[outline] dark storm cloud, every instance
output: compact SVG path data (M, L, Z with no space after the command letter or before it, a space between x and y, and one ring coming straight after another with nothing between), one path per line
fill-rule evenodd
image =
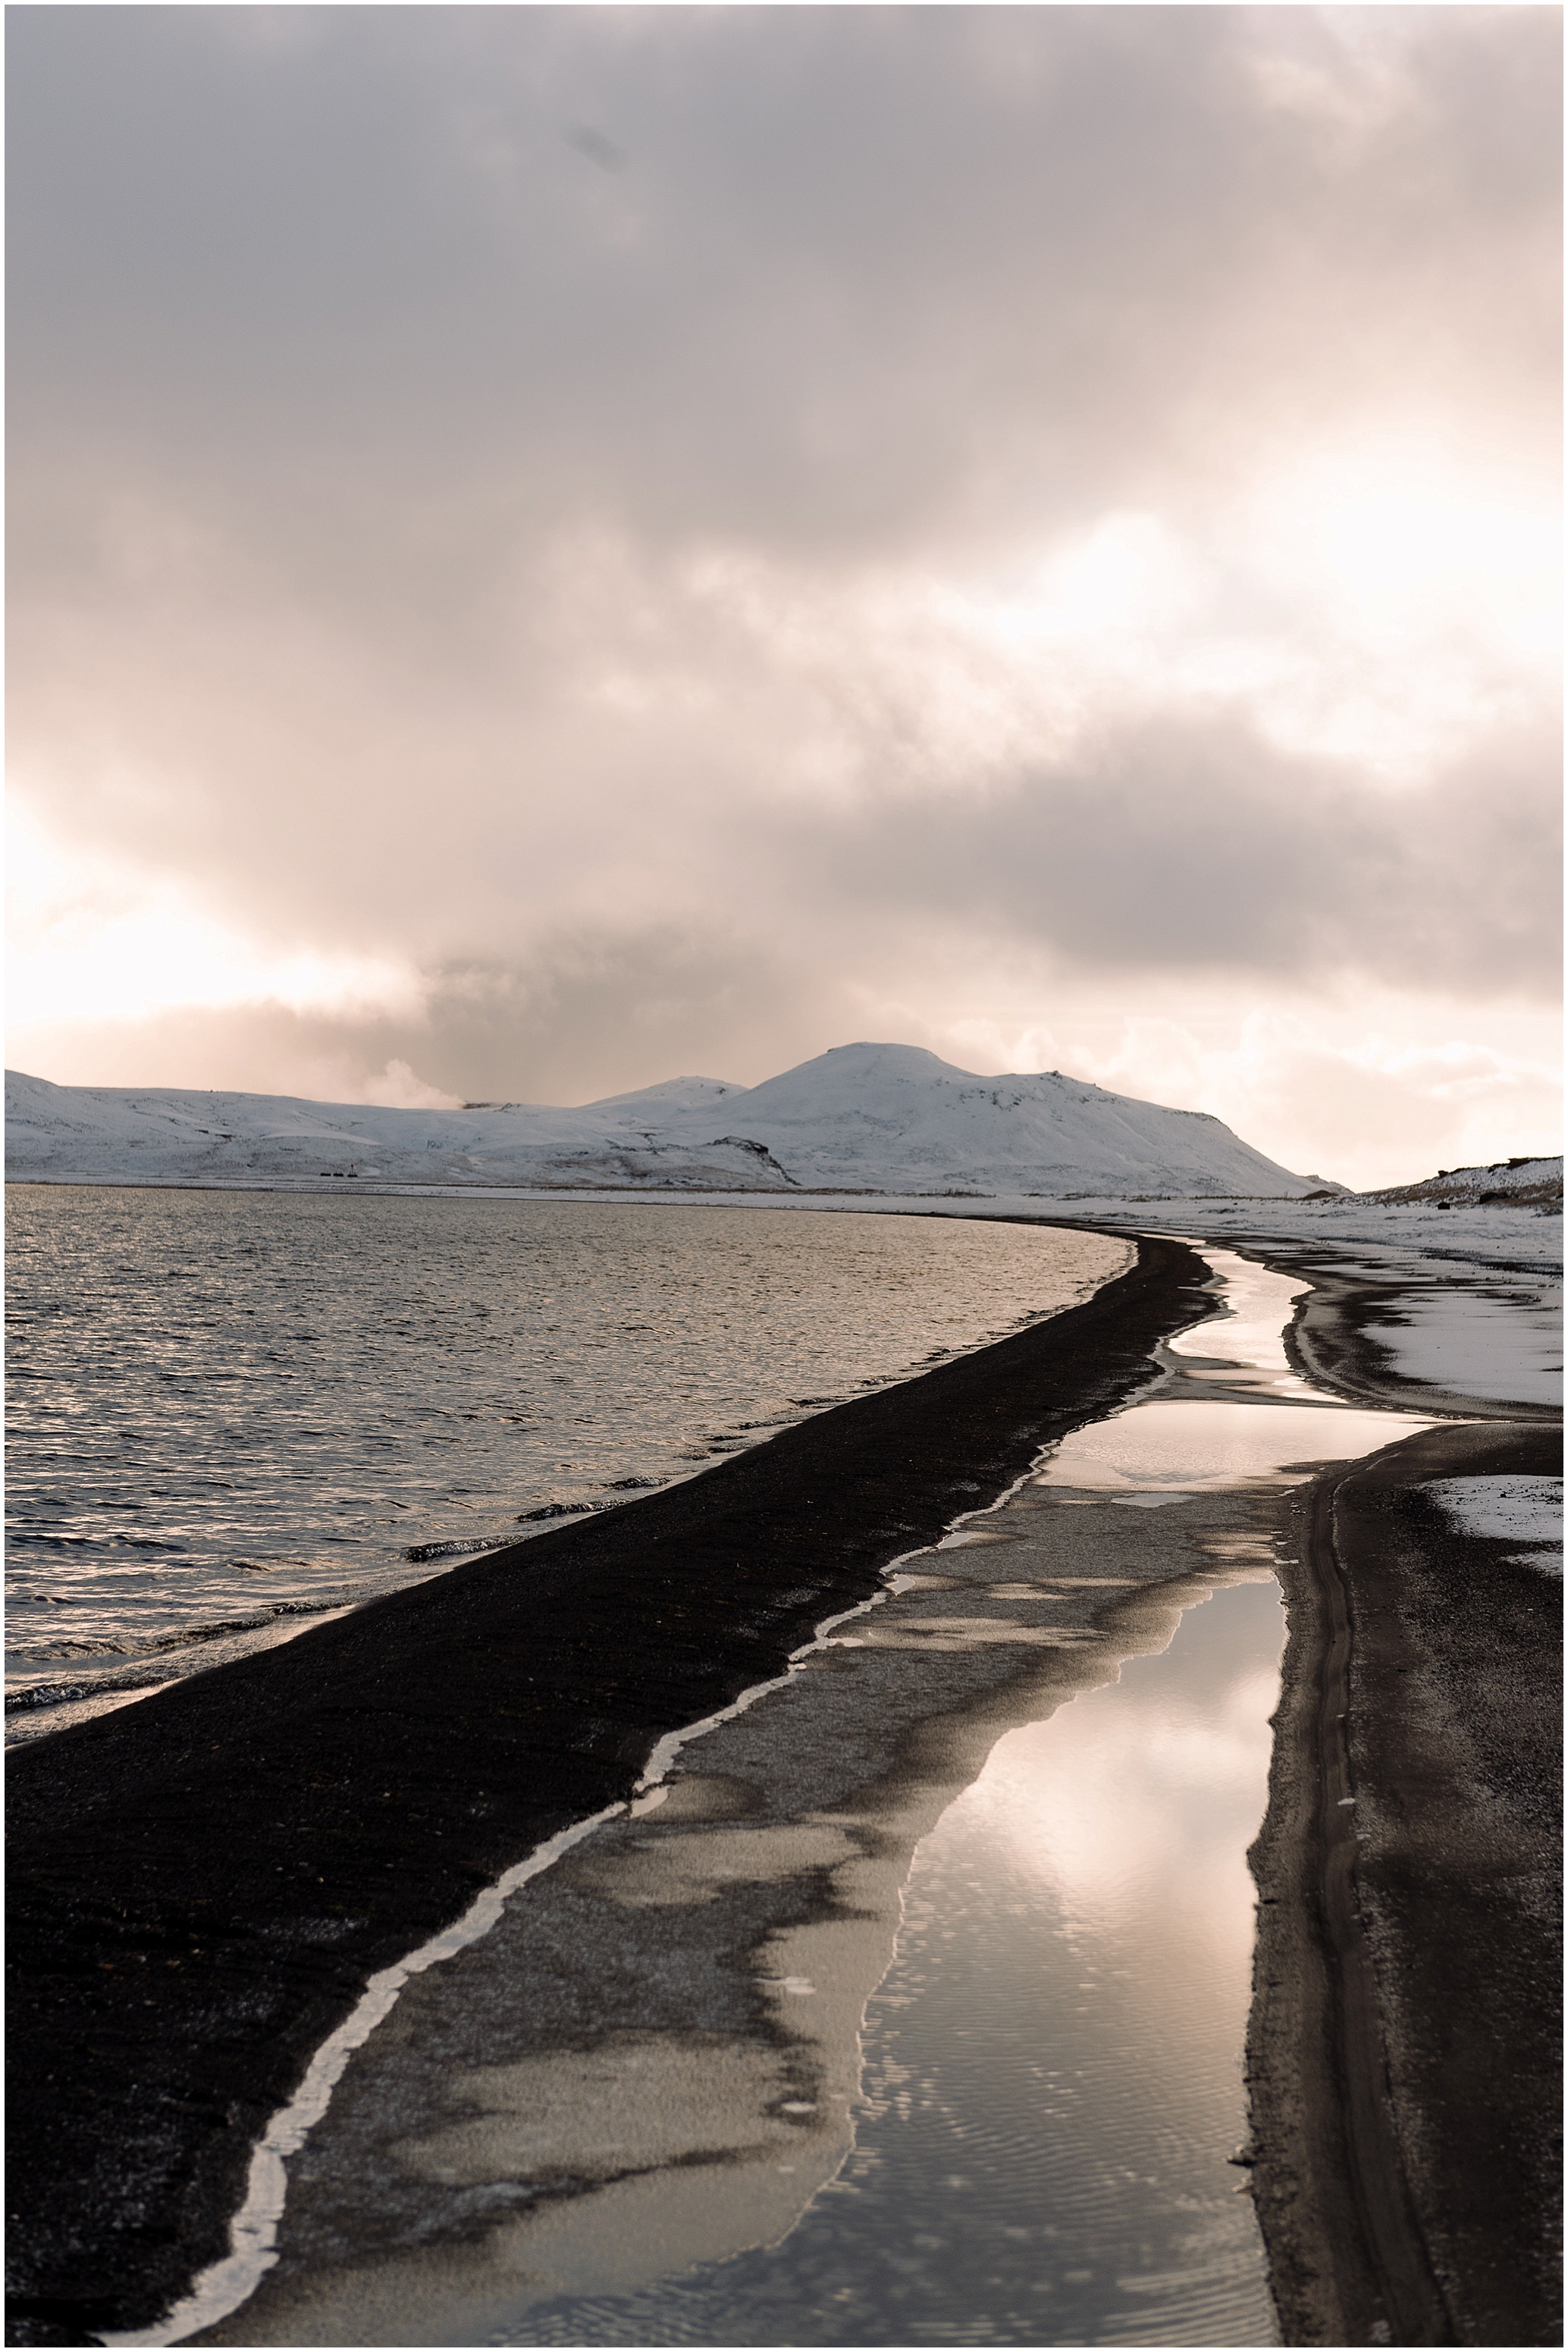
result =
M815 830L797 848L801 881L827 875L847 910L900 908L995 935L998 929L1089 968L1201 972L1357 973L1417 990L1446 984L1478 997L1553 989L1560 949L1561 777L1555 730L1500 740L1436 779L1416 797L1389 792L1373 800L1330 765L1284 755L1241 725L1167 720L1107 740L1058 769L1024 774L970 806L892 807L858 815L829 836Z
M1310 11L1275 16L1329 93L1315 109L1265 104L1258 77L1275 54L1269 23L1231 9L943 10L94 9L12 11L13 401L28 433L107 432L118 454L234 477L247 456L319 497L318 467L400 455L439 485L499 462L498 492L550 509L586 496L641 529L824 535L831 544L912 529L961 497L1081 509L1173 461L1212 463L1217 407L1226 438L1274 433L1413 362L1460 383L1479 369L1528 400L1551 324L1510 297L1552 215L1552 13L1456 10L1387 68L1407 83L1387 122L1357 128L1354 104L1377 103Z

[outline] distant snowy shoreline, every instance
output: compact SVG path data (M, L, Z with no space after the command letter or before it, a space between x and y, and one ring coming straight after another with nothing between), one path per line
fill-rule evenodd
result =
M752 1089L685 1077L577 1108L491 1103L449 1111L324 1104L300 1098L167 1089L66 1087L18 1074L7 1074L7 1177L10 1181L312 1194L358 1192L434 1198L754 1205L822 1211L1028 1218L1215 1235L1249 1231L1285 1242L1363 1244L1457 1264L1544 1265L1554 1255L1563 1161L1535 1158L1444 1171L1415 1184L1364 1195L1279 1168L1214 1118L1126 1098L1056 1073L980 1078L906 1045L842 1046Z

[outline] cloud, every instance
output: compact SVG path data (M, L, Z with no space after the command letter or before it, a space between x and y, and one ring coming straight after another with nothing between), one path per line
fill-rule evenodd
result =
M1500 1023L1553 992L1554 549L1557 20L1548 10L25 10L12 19L11 774L53 862L24 929L32 1009L16 1047L81 1075L441 1091L579 1098L694 1067L752 1079L900 1009L912 1041L1043 1031L1092 995L1102 1036L1159 1003L1225 1002L1227 1032L1333 997L1331 1055L1372 1050L1346 1006L1373 988L1395 1044L1457 992L1494 1011L1451 1030L1502 1052ZM1368 1062L1368 1083L1424 1133L1406 1082Z
M13 1031L13 1062L68 1083L208 1085L219 1062L227 1086L342 1100L390 1101L402 1085L411 1107L449 1091L456 1098L582 1102L648 1082L648 1072L760 1078L790 1058L791 1024L832 1034L861 1009L837 976L818 988L735 932L691 938L669 929L635 934L554 936L531 959L453 961L426 974L421 992L384 1006L353 998L287 1003L258 990L249 1003L136 1008L124 1019L44 1013Z
M437 1088L420 1078L406 1061L390 1057L384 1071L364 1082L359 1090L339 1097L384 1107L410 1109L429 1108L449 1109L461 1107L460 1098Z
M1420 990L1437 975L1482 997L1524 990L1552 995L1557 969L1560 800L1556 751L1549 734L1494 743L1429 782L1416 818L1405 799L1369 795L1333 764L1285 757L1234 719L1198 723L1169 714L1140 727L1112 730L1072 757L1007 778L975 803L926 803L917 815L900 799L807 831L797 852L799 874L826 873L845 913L898 905L948 928L1004 929L1074 965L1111 974L1180 970L1295 981L1359 972Z

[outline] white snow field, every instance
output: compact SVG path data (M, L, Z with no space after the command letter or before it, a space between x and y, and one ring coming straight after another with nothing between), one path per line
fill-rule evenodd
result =
M913 1046L864 1044L841 1046L751 1089L692 1076L574 1108L502 1103L448 1111L334 1105L286 1097L174 1089L71 1087L7 1073L7 1175L18 1180L162 1182L305 1181L342 1175L402 1183L492 1184L553 1190L833 1191L848 1192L1300 1198L1322 1183L1274 1164L1214 1117L1137 1101L1057 1074L977 1077Z

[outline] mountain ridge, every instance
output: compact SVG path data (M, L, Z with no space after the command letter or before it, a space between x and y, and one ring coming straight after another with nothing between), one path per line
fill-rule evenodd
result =
M851 1192L1299 1198L1324 1181L1282 1169L1211 1115L1143 1102L1055 1072L982 1076L916 1047L861 1042L838 1047L749 1088L717 1080L682 1077L572 1108L537 1104L468 1104L459 1110L395 1109L208 1089L65 1087L20 1073L6 1073L7 1173L14 1180L231 1183L269 1180L312 1183L342 1178L535 1189Z

